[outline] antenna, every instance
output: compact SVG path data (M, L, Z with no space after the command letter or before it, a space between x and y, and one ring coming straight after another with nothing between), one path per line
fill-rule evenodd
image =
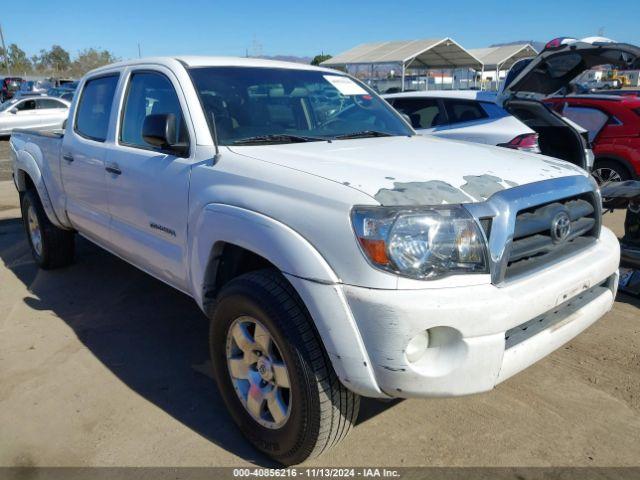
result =
M141 47L139 42L137 43L138 51L138 57L141 58Z
M0 27L0 39L2 46L4 54L3 53L4 60L7 70L8 75L11 76L11 72L9 63L8 58L8 53L6 47L3 33L1 24Z
M261 42L259 42L255 34L254 33L252 43L253 57L258 57L258 58L263 56L263 47Z
M602 37L604 36L605 28L606 27L602 26L598 29L598 36Z

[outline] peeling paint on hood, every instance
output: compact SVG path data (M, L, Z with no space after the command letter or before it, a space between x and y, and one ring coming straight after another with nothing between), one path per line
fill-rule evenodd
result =
M495 192L528 183L567 176L588 175L584 170L567 162L549 157L502 148L442 139L435 137L414 136L410 137L388 137L288 144L279 145L230 147L234 152L263 161L305 172L361 191L374 198L382 205L429 205L453 203L469 203L483 201Z

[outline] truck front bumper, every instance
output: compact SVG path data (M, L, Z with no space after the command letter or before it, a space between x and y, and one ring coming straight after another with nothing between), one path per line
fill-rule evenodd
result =
M364 395L398 397L455 396L486 391L536 362L576 336L611 309L617 289L620 252L618 240L610 230L603 228L600 239L588 249L535 273L500 287L489 284L449 288L434 288L414 290L378 290L346 285L339 286L348 310L345 316L354 321L366 359L364 364L375 384L375 388L369 388L360 381L355 390ZM340 362L353 357L353 352L332 351L330 355L338 373L346 386L354 387L354 378L363 378L363 366ZM409 341L427 331L428 346L423 342L422 357L408 361L406 353ZM329 287L317 285L318 289Z

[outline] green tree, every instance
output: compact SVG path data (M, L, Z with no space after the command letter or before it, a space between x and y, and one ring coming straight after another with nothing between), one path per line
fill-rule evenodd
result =
M0 71L2 71L6 70L9 65L8 64L8 58L7 58L5 49L1 46L0 47Z
M94 48L89 48L81 51L71 65L71 70L73 74L79 76L84 74L90 70L118 61L119 59L107 50L102 50Z
M317 55L311 60L311 65L319 65L323 62L332 58L332 56L327 54L319 54L321 55Z
M13 74L23 74L32 71L32 66L31 62L24 51L21 49L14 43L9 45L7 52L8 62Z
M59 45L53 45L50 50L46 54L46 62L48 67L53 70L57 72L63 72L68 70L71 64L70 56L68 52Z
M40 72L44 72L48 68L46 59L47 51L41 48L39 54L35 54L31 56L30 60L34 71Z

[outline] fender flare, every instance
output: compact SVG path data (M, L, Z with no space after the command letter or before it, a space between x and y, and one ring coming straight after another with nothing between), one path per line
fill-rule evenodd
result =
M299 233L282 223L261 213L230 205L214 203L205 206L190 231L190 278L192 294L201 308L205 309L204 288L207 278L207 267L215 262L221 250L218 246L228 243L244 248L268 260L284 274L305 303L335 370L344 385L357 393L377 397L386 397L378 388L368 355L353 315L344 297L340 280L321 254Z
M191 246L190 253L191 290L199 304L203 304L203 289L206 273L206 268L215 258L217 245L228 243L244 248L270 261L283 273L324 284L338 284L340 280L319 252L301 235L289 227L265 215L239 207L223 204L213 203L205 206L195 223L190 235Z
M59 220L56 214L46 187L42 173L38 163L31 153L22 149L15 153L14 176L14 182L19 192L25 192L27 188L26 177L28 175L35 187L48 219L57 227L65 230L69 228Z

